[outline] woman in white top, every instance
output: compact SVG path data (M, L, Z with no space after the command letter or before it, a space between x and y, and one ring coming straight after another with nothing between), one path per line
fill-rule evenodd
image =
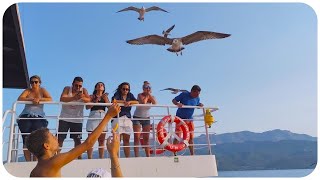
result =
M137 106L133 116L134 119L132 120L133 124L134 136L134 142L135 148L134 146L135 157L139 157L139 153L140 137L141 127L142 125L142 129L143 135L142 133L143 140L143 144L141 145L148 146L149 146L150 125L150 112L149 114L150 107L147 107ZM143 88L143 92L138 94L138 98L139 104L155 104L157 103L155 98L152 94L151 87L150 83L148 81L144 81L144 83L142 87ZM146 157L150 157L150 147L145 147L145 149Z
M33 103L31 104L26 104L25 107L17 120L18 126L22 134L23 133L30 133L35 130L39 129L43 127L47 127L48 123L48 122L45 118L45 114L43 108L43 104L39 104L40 101L52 101L52 99L49 93L45 88L41 87L40 88L41 83L41 79L39 76L35 75L30 78L30 85L31 87L24 90L18 98L18 101L30 101ZM23 150L26 161L31 161L31 153L27 150ZM23 143L23 147L26 148L26 139L28 135L22 135ZM35 119L30 119L32 118L37 118Z
M97 126L98 126L104 117L105 116L105 112L106 106L100 106L86 105L86 109L91 109L89 116L89 118L86 125L86 130L90 135ZM105 85L103 82L100 82L96 83L95 88L92 95L90 95L91 102L96 103L109 103L108 94L109 93L105 93ZM105 138L107 130L107 125L104 130L101 134L98 139L99 149L99 157L100 159L104 158L104 148ZM88 159L92 159L93 149L94 148L91 148L87 150ZM97 119L92 119L92 118L96 118Z

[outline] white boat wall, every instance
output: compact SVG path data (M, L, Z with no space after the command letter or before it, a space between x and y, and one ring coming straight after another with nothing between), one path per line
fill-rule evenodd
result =
M197 108L195 112L201 111L201 115L194 115L195 127L194 133L196 137L201 134L206 134L206 144L188 144L194 147L196 155L191 156L183 154L190 149L187 148L179 152L175 157L172 152L166 151L161 154L151 154L151 157L121 157L121 152L119 160L124 177L210 177L218 175L216 162L216 158L212 153L209 135L214 133L209 131L208 124L205 123L205 109L211 109L212 112L219 109L215 107L206 107L184 106L186 108ZM3 152L7 145L7 155L2 159L8 158L4 165L8 173L16 177L29 177L31 171L35 166L37 162L25 162L23 158L23 153L21 133L17 126L16 119L18 118L17 111L17 106L31 103L27 102L18 101L13 104L13 109L5 111L3 118L3 125L5 124L6 120L10 119L10 125L3 127ZM98 168L102 168L110 172L110 159L106 157L105 159L83 159L75 160L63 167L61 171L63 177L85 177L92 170ZM165 116L170 115L174 115L176 110L177 106L163 105L141 105L134 105L135 106L149 106L152 108L157 108L157 113L162 110L166 112L163 114L151 115L150 120L152 124L157 124ZM57 133L59 115L47 115L46 119L50 122L48 127L53 134ZM150 132L150 149L155 150L160 148L156 137L156 128L152 128ZM83 103L46 102L44 107L53 109L59 107L54 111L59 112L62 104L78 105ZM168 123L165 127L170 136L169 143L172 142L175 135L173 123ZM72 148L73 144L67 135L62 152L68 151ZM208 155L197 155L197 149L208 148ZM82 140L85 140L87 133L84 127ZM91 120L85 115L83 123L85 127L85 122ZM112 105L109 103L94 103L95 105ZM145 153L142 145L140 151L140 155L145 155ZM110 135L111 129L109 124L107 137ZM130 142L133 142L133 134L131 134ZM97 142L93 149L98 150ZM120 146L120 150L122 150L124 146ZM11 114L11 119L7 117ZM131 146L131 152L134 146ZM69 148L67 146L69 140ZM86 103L89 105L93 103Z
M178 158L178 162L175 162L175 156L144 157L119 158L121 167L124 177L210 177L218 175L217 170L215 156L213 155L196 155L192 156L176 156ZM62 177L85 177L92 170L98 168L102 168L110 172L110 159L85 159L81 160L75 160L70 163L63 168L61 172ZM4 165L7 171L12 175L18 177L29 177L31 171L35 166L37 162L14 162L10 163L7 163Z

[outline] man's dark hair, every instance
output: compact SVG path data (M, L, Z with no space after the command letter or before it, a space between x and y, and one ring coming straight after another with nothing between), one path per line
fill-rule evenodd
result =
M191 89L191 91L196 90L200 92L201 90L200 86L196 85L194 85Z
M46 144L48 139L49 129L47 128L41 128L32 132L31 133L26 139L26 145L28 150L34 155L38 158L42 157L45 154L45 150L43 146L45 142Z
M78 76L74 78L73 83L76 81L81 82L83 82L83 79L80 77Z

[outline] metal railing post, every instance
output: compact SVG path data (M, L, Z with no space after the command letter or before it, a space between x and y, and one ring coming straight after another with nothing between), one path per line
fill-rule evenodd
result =
M13 140L14 126L15 118L16 102L15 102L12 107L12 111L13 111L11 119L10 128L9 140L8 145L8 149L7 162L11 162L11 158L15 158L10 156L12 155L12 151L11 153L12 150Z
M206 132L206 136L208 145L209 155L212 155L211 144L210 143L210 139L208 131L208 126L207 126L204 118L205 114L205 110L203 107L203 114L204 124Z

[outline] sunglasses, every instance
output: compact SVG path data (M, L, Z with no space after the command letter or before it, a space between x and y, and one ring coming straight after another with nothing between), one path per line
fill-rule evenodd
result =
M79 86L81 89L82 85L76 84L75 84L73 86L78 88Z
M122 88L123 91L129 91L131 89L127 88Z
M38 84L40 82L38 81L30 81L30 84Z
M151 89L151 86L143 86L143 89Z

